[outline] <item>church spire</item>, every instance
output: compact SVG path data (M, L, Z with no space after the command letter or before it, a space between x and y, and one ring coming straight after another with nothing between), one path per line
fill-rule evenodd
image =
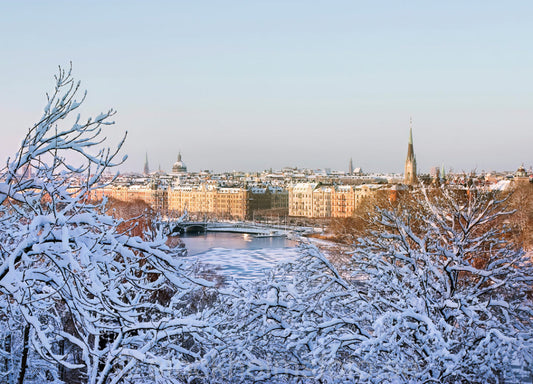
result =
M143 170L144 175L148 175L149 173L148 156L146 151L146 154L144 168L144 172Z
M409 184L415 184L417 180L416 162L416 158L414 152L414 148L412 134L412 118L410 118L410 126L408 146L407 157L405 163L404 183Z

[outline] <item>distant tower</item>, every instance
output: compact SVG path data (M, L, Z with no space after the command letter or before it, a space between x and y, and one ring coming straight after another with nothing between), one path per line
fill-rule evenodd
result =
M405 178L404 180L405 184L415 184L417 181L416 162L416 158L414 153L412 133L412 117L410 120L410 130L407 156L405 164Z
M444 181L446 179L446 175L444 165L442 165L441 168L440 173L440 177L441 181Z
M149 174L149 170L148 159L147 152L146 155L144 167L144 172L143 170L144 175L148 175Z
M350 158L349 167L348 173L351 175L353 174L353 170L354 171L352 158Z

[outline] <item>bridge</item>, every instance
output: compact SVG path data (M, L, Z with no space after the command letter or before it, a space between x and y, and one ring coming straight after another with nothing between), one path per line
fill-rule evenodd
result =
M222 232L245 233L263 237L283 236L292 233L308 233L313 232L313 228L303 227L293 227L246 222L233 222L191 221L180 219L159 222L163 227L164 234L177 234L213 232Z
M208 222L179 221L174 223L170 222L168 223L169 229L170 234L179 232L180 234L189 233L202 233L207 231Z

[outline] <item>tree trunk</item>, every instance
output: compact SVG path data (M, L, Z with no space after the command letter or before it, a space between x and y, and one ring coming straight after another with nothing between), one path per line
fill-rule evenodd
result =
M5 336L4 341L4 349L7 355L4 359L4 371L7 373L8 377L8 382L12 383L13 381L13 374L11 370L12 368L12 359L13 361L12 352L12 339L11 334L9 334Z
M27 324L24 329L23 340L23 348L21 360L21 365L18 379L17 383L19 384L23 384L24 380L24 378L27 366L27 362L29 351L29 340L30 326Z
M59 376L60 380L65 381L66 376L65 367L61 364L59 364ZM65 340L60 340L58 344L59 348L59 353L62 357L64 355L65 351Z

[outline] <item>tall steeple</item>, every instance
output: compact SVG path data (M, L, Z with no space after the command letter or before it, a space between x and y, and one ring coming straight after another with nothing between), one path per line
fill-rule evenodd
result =
M144 167L144 172L143 170L144 175L148 175L149 174L149 170L148 159L147 153L146 151L146 155Z
M405 164L404 182L407 184L415 184L417 181L416 158L414 152L413 140L412 135L412 118L410 118L410 128L408 146L407 156Z

